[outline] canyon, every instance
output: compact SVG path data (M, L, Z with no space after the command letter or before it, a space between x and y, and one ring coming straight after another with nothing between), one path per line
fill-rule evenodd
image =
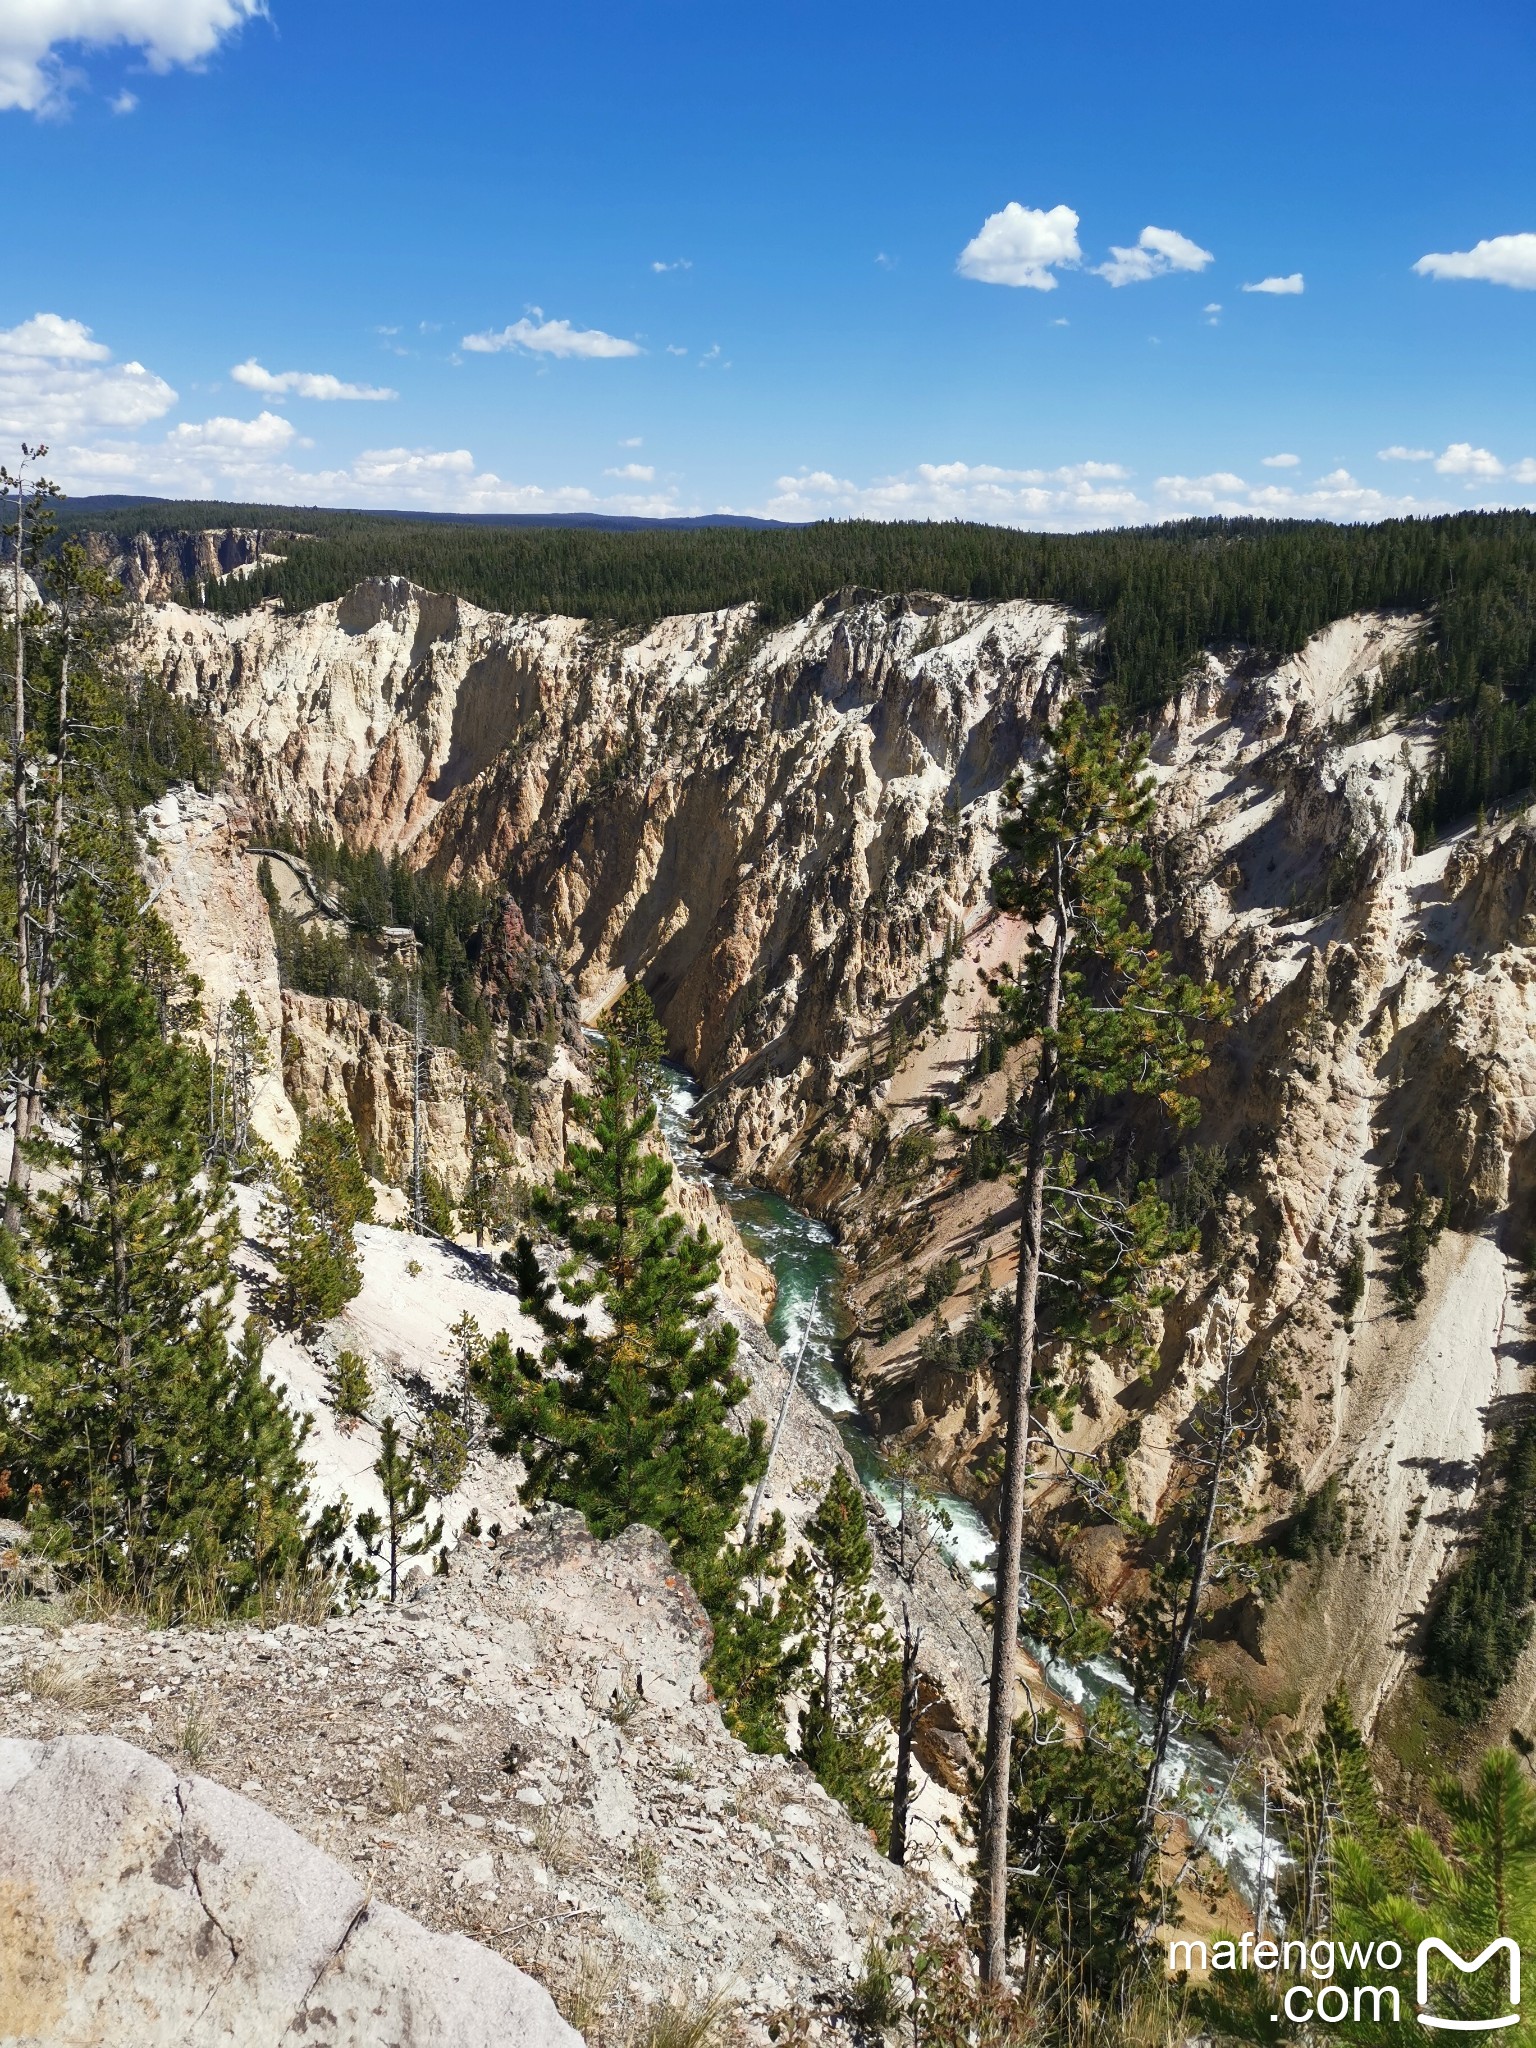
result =
M562 967L590 1020L632 979L646 982L676 1058L704 1085L698 1128L722 1171L780 1186L832 1222L854 1259L860 1386L886 1432L910 1440L955 1488L986 1501L1002 1416L985 1383L922 1358L922 1340L964 1320L981 1280L1009 1285L1016 1222L1009 1182L968 1176L962 1134L941 1129L916 1173L898 1165L903 1135L931 1131L930 1101L997 1119L1027 1055L978 1077L973 1055L1025 938L987 897L1002 793L1092 659L1099 622L1061 607L843 591L793 623L762 631L748 607L667 619L641 632L551 616L506 616L381 578L309 613L214 616L170 603L139 612L135 653L147 671L210 715L252 814L401 855L438 875L505 889ZM1294 1565L1277 1594L1240 1603L1207 1650L1212 1680L1255 1727L1306 1727L1340 1686L1369 1725L1403 1677L1424 1604L1460 1544L1492 1427L1525 1362L1520 1269L1536 1098L1530 1003L1534 834L1520 814L1416 852L1407 812L1434 733L1422 716L1364 723L1359 710L1424 621L1383 613L1342 618L1284 661L1217 646L1194 664L1150 735L1159 804L1145 910L1181 962L1231 989L1234 1013L1200 1085L1203 1119L1192 1140L1217 1183L1163 1319L1158 1370L1149 1378L1093 1357L1065 1449L1121 1457L1135 1510L1151 1518L1177 1481L1177 1443L1214 1370L1216 1325L1235 1328L1248 1371L1262 1369L1285 1454L1251 1460L1245 1484L1254 1531L1276 1528L1335 1479L1347 1504L1339 1547ZM1104 1528L1075 1526L1054 1452L1035 1491L1036 1538L1063 1551L1109 1612L1136 1589L1121 1547ZM1445 1207L1417 1312L1404 1316L1385 1283L1414 1177ZM952 1260L956 1282L908 1332L881 1334L877 1297ZM1364 1296L1347 1314L1333 1305L1354 1246L1364 1246ZM1536 1703L1536 1665L1528 1657L1507 1704L1511 1723ZM938 1011L914 1016L914 992L942 977Z

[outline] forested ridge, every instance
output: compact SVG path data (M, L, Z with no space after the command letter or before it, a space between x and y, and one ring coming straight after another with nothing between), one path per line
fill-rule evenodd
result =
M1327 523L1220 519L1080 534L1040 534L963 522L828 522L776 530L504 528L414 521L391 515L211 504L168 506L154 516L166 526L257 525L293 533L283 560L206 589L208 606L233 613L275 597L291 613L334 599L365 577L395 573L499 612L563 613L635 627L669 615L750 603L769 627L808 614L831 593L855 587L889 595L924 592L989 601L1020 598L1063 603L1104 618L1100 676L1122 707L1136 713L1161 705L1203 646L1238 643L1283 656L1333 619L1365 609L1413 609L1435 615L1436 641L1411 682L1415 695L1470 701L1485 687L1518 704L1536 688L1536 515L1523 512L1470 513L1349 527ZM78 520L126 539L146 526L146 507Z

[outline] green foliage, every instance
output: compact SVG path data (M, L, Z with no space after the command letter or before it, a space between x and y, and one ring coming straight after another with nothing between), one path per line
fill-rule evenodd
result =
M73 1133L73 1146L54 1148L48 1191L36 1200L20 1238L5 1242L5 1277L21 1319L0 1324L0 1463L24 1498L39 1547L112 1594L163 1608L255 1612L279 1583L310 1571L315 1556L301 1448L306 1431L262 1369L263 1330L253 1321L232 1353L225 1335L236 1224L221 1177L202 1178L205 1096L197 1060L164 1019L181 1008L174 943L143 909L136 883L124 876L112 900L84 883L69 900L59 994L48 1043L52 1111Z
M1352 1327L1354 1315L1365 1295L1367 1280L1367 1251L1364 1239L1357 1235L1352 1239L1348 1256L1338 1269L1338 1289L1335 1304L1347 1327Z
M1433 1609L1426 1637L1424 1667L1439 1686L1446 1707L1459 1719L1471 1721L1483 1713L1511 1678L1532 1633L1531 1601L1536 1591L1536 1422L1526 1422L1501 1442L1490 1461L1494 1496L1471 1548L1453 1570Z
M349 1228L343 1229L315 1212L308 1200L298 1173L292 1167L274 1161L264 1188L256 1226L276 1272L269 1299L273 1320L283 1329L309 1334L339 1313L361 1290L362 1276Z
M785 1700L805 1670L809 1656L796 1600L785 1596L782 1554L785 1533L782 1515L775 1513L762 1525L753 1543L736 1552L721 1552L699 1590L715 1625L715 1643L708 1672L727 1726L754 1752L781 1753L785 1750Z
M1326 1555L1336 1556L1342 1552L1348 1533L1348 1507L1341 1474L1333 1473L1313 1493L1303 1493L1284 1529L1280 1546L1282 1555L1295 1561L1314 1562Z
M418 1469L410 1451L401 1447L397 1425L392 1417L386 1417L380 1429L381 1452L373 1468L385 1497L385 1514L381 1517L376 1510L366 1510L357 1517L356 1528L367 1558L387 1561L390 1601L397 1600L400 1559L423 1555L441 1541L444 1527L441 1516L429 1524L425 1515L431 1499L431 1487Z
M747 1553L728 1544L747 1488L761 1476L766 1460L763 1423L736 1430L729 1417L748 1389L736 1365L737 1330L709 1314L708 1291L718 1277L718 1246L665 1208L673 1168L654 1142L655 1116L647 1081L655 1056L643 1037L628 1045L615 1032L603 1042L600 1094L574 1099L571 1122L591 1133L591 1142L574 1139L540 1212L572 1248L558 1275L565 1296L577 1309L600 1297L612 1328L596 1336L584 1316L560 1310L526 1234L511 1261L525 1310L536 1318L547 1339L538 1360L498 1333L477 1370L477 1383L493 1424L495 1449L521 1454L527 1471L524 1498L553 1500L579 1509L600 1538L640 1521L661 1532L709 1612L717 1634L712 1674L728 1716L763 1740L779 1673L786 1680L794 1662L775 1592L777 1523Z
M373 1221L376 1199L359 1155L355 1132L349 1117L316 1115L304 1118L293 1165L305 1198L316 1218L339 1235L349 1235L358 1223Z
M1405 1829L1388 1858L1371 1842L1348 1837L1339 1842L1333 1931L1339 1944L1394 1938L1411 1959L1422 1940L1433 1935L1470 1959L1499 1937L1513 1938L1525 1955L1536 1940L1536 1792L1514 1751L1495 1747L1483 1755L1469 1785L1448 1777L1435 1787L1448 1839L1444 1846L1424 1828ZM1465 1975L1448 1963L1430 1970L1432 2008L1442 2019L1484 2024L1510 2010L1508 1969L1494 1964ZM1352 2022L1335 2030L1343 2040L1395 2048L1424 2039L1408 1976L1398 2020ZM1499 2029L1496 2038L1526 2048L1536 2039L1536 2023L1527 2015L1514 2027ZM1344 1965L1337 1977L1346 1990L1381 1973Z
M1037 1133L1049 1163L1040 1305L1040 1331L1079 1347L1127 1344L1146 1349L1159 1294L1160 1270L1180 1240L1174 1217L1151 1177L1137 1179L1131 1162L1113 1156L1120 1125L1142 1099L1180 1127L1199 1115L1186 1086L1206 1065L1205 1038L1227 1012L1225 993L1177 974L1130 914L1131 887L1149 864L1144 841L1154 804L1143 741L1122 735L1115 714L1069 703L1033 782L1011 784L1001 835L1006 854L992 877L997 901L1027 918L1031 937L1022 975L1002 991L1002 1014L1012 1039L1041 1043L1052 1085L1049 1119ZM1058 1016L1049 1024L1058 921L1064 921Z
M1325 1705L1321 1728L1314 1746L1286 1768L1288 1799L1279 1811L1290 1860L1277 1863L1277 1897L1285 1922L1308 1940L1326 1934L1335 1923L1338 1844L1348 1839L1395 1888L1409 1880L1409 1868L1400 1833L1382 1813L1370 1767L1370 1754L1342 1692Z
M468 1465L469 1439L465 1423L441 1407L432 1407L424 1418L411 1446L412 1461L432 1496L442 1499L454 1491L462 1480Z
M999 1294L989 1291L979 1295L971 1314L957 1332L942 1325L919 1342L919 1357L924 1365L970 1375L991 1365L999 1358L1007 1342L1010 1316L1009 1306Z
M526 1209L526 1195L510 1174L513 1156L497 1130L487 1096L475 1082L469 1082L465 1091L466 1125L469 1167L459 1211L461 1225L475 1235L477 1246L483 1245L486 1237L505 1238Z
M411 929L417 938L420 979L426 1011L435 1015L447 1001L462 1020L480 1029L486 1018L474 962L477 936L494 907L494 899L476 884L448 884L411 868L397 851L387 859L373 849L356 850L316 832L300 838L279 823L269 829L269 844L304 860L321 889L338 902L349 925L363 939L374 937L386 926ZM293 919L294 930L287 935L287 958L293 986L321 995L348 995L372 1008L380 1007L377 986L378 957L356 938L316 934L309 938ZM329 976L349 986L309 986ZM372 988L370 993L356 993L366 976Z
M891 1778L886 1737L899 1704L900 1664L895 1642L884 1622L884 1605L872 1587L873 1552L863 1494L856 1480L840 1464L805 1532L807 1546L789 1568L790 1585L806 1619L812 1675L810 1695L800 1720L800 1756L849 1813L883 1840L890 1823Z
M327 1375L329 1393L334 1411L341 1420L354 1424L365 1418L367 1407L374 1394L368 1362L362 1354L349 1348L338 1351Z
M899 1281L893 1280L883 1289L876 1306L876 1315L880 1341L888 1341L910 1328L917 1319L917 1312L906 1290Z
M122 691L120 741L117 756L124 797L136 808L159 800L173 785L188 781L205 794L217 788L223 769L216 728L211 718L149 677L139 678Z
M893 1171L899 1179L909 1179L919 1174L932 1162L936 1149L934 1139L919 1127L913 1126L903 1132L891 1154Z
M1231 1173L1231 1167L1226 1148L1219 1145L1195 1145L1180 1148L1178 1171L1173 1179L1169 1203L1171 1220L1178 1231L1190 1233L1200 1230L1208 1218L1219 1210L1226 1193Z
M1206 643L1239 642L1276 653L1295 652L1319 627L1352 610L1407 607L1436 611L1435 676L1421 688L1495 686L1528 675L1536 524L1526 512L1476 513L1357 526L1262 520L1196 520L1155 528L1072 535L1032 534L962 522L822 522L794 529L598 530L427 520L307 509L304 539L287 539L285 560L207 591L210 607L240 612L276 595L290 612L339 597L364 577L399 573L495 610L558 613L640 625L674 613L752 602L764 627L804 615L837 590L931 591L980 600L1023 598L1068 604L1104 617L1104 640L1094 659L1122 704L1134 710L1162 703ZM187 525L291 524L291 511L186 503L173 516ZM160 507L65 516L64 522L132 533L173 515Z
M242 988L228 1006L222 1006L214 1021L214 1046L208 1057L208 1126L204 1148L207 1162L222 1161L237 1177L258 1163L263 1148L252 1132L251 1123L257 1086L269 1063L269 1044L250 999Z
M1427 1286L1425 1271L1429 1255L1447 1221L1446 1204L1431 1197L1421 1176L1415 1175L1409 1188L1404 1217L1390 1254L1388 1290L1400 1319L1412 1319L1424 1296Z
M894 1554L891 1560L899 1575L912 1584L922 1563L953 1528L952 1516L941 1504L938 1483L910 1447L896 1442L885 1459L885 1470L892 1497L886 1513L894 1529Z
M452 1237L457 1226L456 1210L451 1192L446 1182L429 1168L423 1167L421 1176L422 1206L425 1223L430 1231L442 1237Z
M1081 1743L1074 1743L1052 1709L1018 1723L1012 1755L1008 1928L1010 1937L1046 1951L1065 1966L1067 1976L1099 1994L1109 1990L1128 1972L1123 1927L1142 1918L1152 1900L1131 1875L1147 1755L1136 1720L1114 1694L1107 1694L1085 1717Z

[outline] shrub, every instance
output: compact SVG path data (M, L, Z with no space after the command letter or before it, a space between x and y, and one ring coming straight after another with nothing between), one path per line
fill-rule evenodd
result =
M1536 1506L1536 1422L1526 1422L1496 1450L1491 1475L1496 1491L1474 1546L1450 1576L1432 1614L1426 1638L1425 1669L1442 1684L1446 1706L1458 1719L1473 1720L1489 1705L1511 1677L1532 1632L1531 1600L1536 1588L1536 1534L1531 1523Z
M469 1438L463 1424L444 1409L434 1408L425 1418L412 1446L412 1460L432 1495L440 1500L454 1491L461 1481L467 1468L469 1453Z
M374 1393L367 1361L358 1351L343 1348L337 1355L328 1373L328 1385L332 1405L338 1418L355 1423L365 1417L367 1406Z
M1282 1554L1294 1560L1312 1562L1324 1555L1337 1555L1342 1551L1347 1535L1348 1521L1341 1476L1333 1473L1313 1494L1303 1493L1285 1529L1281 1545Z

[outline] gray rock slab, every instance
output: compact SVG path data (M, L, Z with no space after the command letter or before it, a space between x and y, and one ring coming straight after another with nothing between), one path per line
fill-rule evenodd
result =
M350 1873L250 1800L106 1736L64 1736L50 1742L0 1740L0 2048L295 2048L581 2048L543 1989L495 1954L462 1937L439 1935L367 1896Z

